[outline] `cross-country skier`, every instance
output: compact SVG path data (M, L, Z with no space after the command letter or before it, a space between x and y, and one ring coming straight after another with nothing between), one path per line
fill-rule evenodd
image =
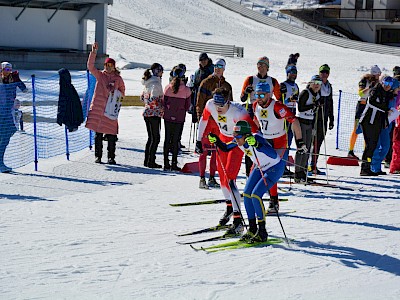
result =
M299 122L289 108L285 105L271 97L270 84L261 82L255 86L254 96L256 101L253 105L254 115L255 113L254 119L261 129L264 138L269 142L279 155L281 157L283 157L286 151L287 145L287 134L285 128L285 121L293 125L293 129L297 145L301 147L304 143L302 138L302 134ZM270 197L269 210L272 211L279 209L278 192L277 184L271 187L270 192Z
M257 132L258 128L245 109L240 104L229 101L229 97L230 93L224 89L219 88L214 91L213 96L206 104L199 124L199 128L196 146L196 153L203 153L202 143L201 141L210 120L215 120L219 129L219 137L222 142L228 142L232 140L233 136L233 128L239 120L247 120L251 125L253 132ZM218 171L220 178L222 191L226 200L227 207L225 212L219 223L221 225L227 224L232 214L234 219L232 227L228 231L229 234L240 234L243 230L243 225L241 219L240 206L241 196L237 189L235 181L240 170L243 154L244 153L238 148L228 153L222 152L217 152Z
M223 151L227 152L239 149L252 159L256 167L251 172L245 186L243 195L245 208L248 216L249 226L248 232L241 239L261 242L267 240L268 236L265 225L265 221L266 211L263 204L262 198L266 191L275 184L283 174L285 166L285 162L280 157L270 144L264 139L262 135L258 133L253 135L251 125L246 121L238 121L234 127L233 141L226 143L222 142L219 137L211 133L209 135L209 139L211 143L216 143L217 147Z

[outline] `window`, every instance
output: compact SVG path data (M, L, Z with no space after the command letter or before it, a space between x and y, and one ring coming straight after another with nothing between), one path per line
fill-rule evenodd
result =
M359 10L363 9L363 1L365 0L356 0L355 3L355 9L358 9Z
M373 8L373 4L374 0L366 0L366 9L368 10L372 10Z

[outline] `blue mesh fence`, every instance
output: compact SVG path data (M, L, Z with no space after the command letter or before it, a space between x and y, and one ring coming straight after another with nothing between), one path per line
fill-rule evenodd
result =
M41 159L64 154L69 158L69 153L79 151L93 144L93 134L84 127L84 122L75 132L68 132L65 127L56 124L59 94L59 76L55 75L47 78L37 78L32 76L31 80L24 82L27 89L23 91L19 88L20 83L0 84L0 172L7 171L7 167L16 168ZM91 74L72 75L72 82L81 100L84 117L86 119L96 80Z
M357 94L353 94L339 91L338 116L337 130L336 143L336 149L348 151L349 147L350 137L354 127L356 107L359 97ZM354 148L354 152L362 152L364 148L364 139L362 133L358 135L357 141Z

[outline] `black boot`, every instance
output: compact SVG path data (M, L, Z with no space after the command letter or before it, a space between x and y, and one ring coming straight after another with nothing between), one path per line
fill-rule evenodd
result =
M177 162L172 162L171 170L174 171L181 171L181 169L177 164Z
M371 171L370 167L370 163L368 162L363 162L361 166L361 169L360 176L378 176L378 174L372 171Z
M97 133L96 131L95 136L95 156L96 158L95 163L101 163L102 154L103 146L103 134L101 133Z
M219 223L219 225L225 225L229 222L230 218L233 213L232 202L229 200L227 200L226 203L226 210L224 214L220 220Z
M254 242L263 242L267 241L268 237L268 234L266 230L266 226L265 221L263 221L258 223L258 231L254 238Z
M257 219L253 218L255 219L249 219L249 227L246 233L242 236L240 240L245 241L251 241L254 237L257 232Z
M108 147L107 146L108 154L108 164L112 164L114 165L116 164L115 160L116 142L117 137L118 136L109 134L107 135Z
M171 166L169 161L168 159L164 159L164 171L169 171L171 170Z
M237 236L242 234L244 229L243 223L239 212L234 212L233 215L233 223L230 227L225 233L226 236Z

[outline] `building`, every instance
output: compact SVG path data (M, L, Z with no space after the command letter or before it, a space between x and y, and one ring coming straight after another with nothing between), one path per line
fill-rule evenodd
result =
M95 40L99 42L99 47L97 64L100 68L106 56L107 42L107 21L108 5L112 4L114 0L90 0L86 1L76 0L18 0L10 1L0 0L0 26L2 30L0 37L0 53L1 61L11 61L16 68L25 69L58 69L62 67L70 69L85 70L90 45L87 45L87 20L94 20L96 24L95 29Z

